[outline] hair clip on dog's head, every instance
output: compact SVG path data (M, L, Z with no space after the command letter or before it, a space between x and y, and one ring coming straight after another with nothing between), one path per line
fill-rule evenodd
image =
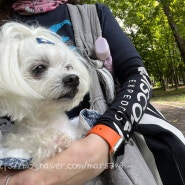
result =
M46 39L42 38L36 38L37 42L40 44L47 44L56 45L54 43Z

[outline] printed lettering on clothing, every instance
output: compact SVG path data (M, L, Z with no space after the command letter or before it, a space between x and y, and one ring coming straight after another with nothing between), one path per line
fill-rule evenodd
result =
M149 98L150 94L149 96L150 89L151 91L151 86L147 78L148 74L145 69L144 67L139 67L138 70L142 76L141 82L139 86L141 91L137 95L137 101L139 102L134 103L132 107L132 112L131 116L132 124L135 122L133 121L138 122L140 120L142 115L143 115L143 111L144 111L147 105ZM141 105L141 101L143 102Z
M148 75L146 71L143 67L139 67L141 68L138 68L139 73L141 76L141 78L136 79L132 79L128 80L128 82L125 93L122 97L121 102L120 100L119 111L118 109L115 115L115 120L119 122L128 119L124 124L123 129L125 131L130 131L132 127L135 122L139 122L143 114L143 111L146 109L150 95L151 86L147 76ZM128 112L128 108L130 111L130 119L126 117L126 112ZM133 98L133 102L132 100Z

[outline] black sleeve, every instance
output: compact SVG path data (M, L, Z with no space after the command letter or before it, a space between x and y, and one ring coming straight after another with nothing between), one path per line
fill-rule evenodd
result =
M137 124L142 117L148 105L150 99L152 95L151 84L150 86L150 81L144 67L141 67L133 66L126 69L130 72L128 72L128 76L124 83L122 85L121 90L116 97L112 104L105 113L101 117L98 121L97 124L102 123L112 128L117 131L120 135L122 135L127 139L129 139Z
M110 49L113 61L113 64L114 70L120 80L122 80L119 78L124 78L123 73L129 66L135 65L139 66L143 66L142 60L141 57L128 37L123 31L116 20L113 16L109 9L105 6L100 4L97 4L97 10L102 30L102 36L107 39Z
M129 138L135 127L141 118L148 104L151 97L152 92L149 78L147 73L143 65L142 60L135 48L112 15L110 11L107 7L103 5L97 4L97 8L101 26L102 26L102 34L104 38L106 38L109 44L113 61L113 65L114 71L118 79L121 84L121 90L114 100L112 104L105 113L101 117L96 124L102 123L116 130L119 134L124 135L125 138Z

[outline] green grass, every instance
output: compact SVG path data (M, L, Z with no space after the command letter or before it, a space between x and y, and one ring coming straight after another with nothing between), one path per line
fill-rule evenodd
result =
M165 91L164 91L161 89L160 88L156 89L153 90L153 96L151 100L152 102L156 102L169 105L180 106L185 108L185 87L183 86L184 87L180 87L176 90L177 89L170 88L169 90Z

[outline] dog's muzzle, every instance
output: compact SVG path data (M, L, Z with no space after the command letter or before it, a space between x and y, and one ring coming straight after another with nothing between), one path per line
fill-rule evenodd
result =
M74 98L74 97L78 92L78 87L80 83L80 80L78 76L74 74L70 74L72 75L66 75L68 76L64 77L62 81L65 89L66 89L65 94L62 94L58 99L66 98L70 99Z
M77 87L79 84L80 83L79 78L77 75L73 74L69 75L63 78L63 82L64 86L71 87Z

